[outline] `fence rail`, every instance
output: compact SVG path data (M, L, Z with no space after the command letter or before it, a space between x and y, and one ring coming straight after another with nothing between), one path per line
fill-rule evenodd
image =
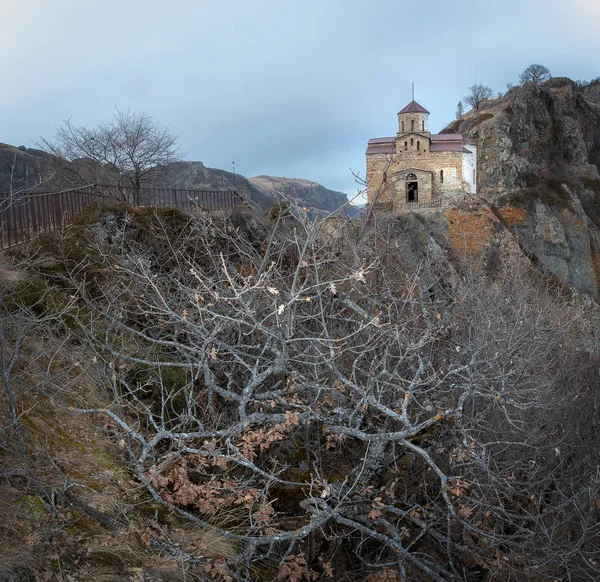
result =
M108 186L99 186L107 197L113 199L143 206L172 207L187 211L198 208L210 211L231 210L242 207L247 207L246 202L235 191L227 190L196 190L161 188L144 188L136 189L132 187Z
M0 193L0 249L8 248L29 240L40 233L49 232L68 225L78 216L95 204L110 202L127 202L142 206L170 207L189 212L193 209L201 209L209 211L219 211L248 208L247 204L237 192L229 190L190 190L155 188L140 188L93 185L56 192L24 193L18 194Z
M426 201L408 202L402 204L397 207L401 211L413 211L422 209L441 208L448 208L462 204L467 204L473 200L473 195L465 194L441 197Z
M443 204L442 200L438 198L439 199L428 200L430 201L407 202L402 205L402 209L410 211L419 209L430 208L440 208Z

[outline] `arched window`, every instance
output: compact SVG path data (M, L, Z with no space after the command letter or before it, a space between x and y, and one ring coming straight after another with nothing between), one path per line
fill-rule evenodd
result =
M444 179L443 170L440 170L440 182L443 183L444 181Z
M404 133L405 129L404 122L403 120L401 123L402 132Z
M404 149L407 150L408 143L406 140L404 144Z
M415 123L415 121L413 120L411 120L411 131L414 131Z
M422 130L424 133L425 129L425 124L423 119L422 124Z
M412 181L417 180L417 176L413 173L411 173L406 176L405 180L410 181Z
M420 151L420 141L417 141L417 151Z
M414 141L412 137L410 140L410 142L411 148L414 144Z

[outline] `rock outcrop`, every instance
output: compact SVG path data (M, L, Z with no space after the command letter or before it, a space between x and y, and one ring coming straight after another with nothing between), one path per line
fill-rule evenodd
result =
M478 191L486 193L519 189L550 179L566 180L599 179L598 166L600 159L600 97L592 84L589 88L580 88L571 80L564 78L555 78L542 85L530 83L510 89L504 97L484 103L479 110L473 110L446 127L441 133L461 133L478 142Z
M442 132L462 133L478 142L478 193L490 204L497 216L516 238L523 251L543 270L549 271L577 290L598 299L600 281L600 83L595 82L583 87L566 78L554 78L542 85L528 84L511 89L504 97L488 101L477 111L472 111L449 125Z
M27 148L24 146L15 147L11 145L0 143L0 192L32 189L41 182L46 180L51 176L50 164L52 160L52 156L38 149Z

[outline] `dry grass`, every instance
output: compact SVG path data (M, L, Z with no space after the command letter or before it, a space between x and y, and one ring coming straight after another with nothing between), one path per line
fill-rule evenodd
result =
M14 288L26 281L27 275L24 271L6 264L4 263L0 263L0 287L8 289Z
M236 547L233 541L212 531L200 528L193 525L189 525L173 533L175 539L179 541L183 550L197 557L204 557L218 559L229 559L236 555Z
M9 546L4 546L0 554L0 582L24 582L35 580L35 575L37 568L37 562L33 552L22 548L17 548Z

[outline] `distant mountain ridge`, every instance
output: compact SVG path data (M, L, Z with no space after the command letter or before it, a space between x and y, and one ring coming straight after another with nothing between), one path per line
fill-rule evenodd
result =
M288 179L281 177L263 175L247 178L245 176L220 169L207 167L200 161L183 161L170 164L164 168L160 175L153 181L152 185L165 188L196 189L211 189L234 188L249 201L254 203L262 209L267 209L281 196L291 197L301 204L311 209L330 212L336 210L348 202L347 195L342 192L331 190L318 183L305 179ZM350 214L355 214L354 207L350 207Z
M320 184L309 180L296 178L290 179L282 177L263 175L248 178L249 182L263 194L274 199L279 195L287 196L295 199L306 206L330 211L334 211L348 203L348 199L345 193L328 189Z
M206 167L202 161L180 161L168 165L151 181L143 185L148 186L194 190L199 189L234 189L247 200L263 210L269 208L281 195L290 197L312 210L330 212L349 202L345 193L329 189L318 183L305 179L291 179L262 175L248 179L244 176L220 169ZM82 185L84 178L79 178L80 184L75 183L77 172L73 171L61 184L59 176L45 182L57 169L56 158L42 150L0 143L0 193L11 190L28 190L43 182L42 189L50 190ZM90 181L101 183L112 183L110 172L99 164L93 166L94 171L85 177ZM349 205L349 214L354 215L357 211L354 207ZM86 166L89 171L91 160L86 160Z
M231 172L220 169L206 167L202 161L182 161L170 164L164 167L159 175L147 186L153 186L161 188L170 188L194 190L209 189L215 190L224 189L236 189L241 196L265 209L273 203L272 198L266 196L242 175L235 175Z

